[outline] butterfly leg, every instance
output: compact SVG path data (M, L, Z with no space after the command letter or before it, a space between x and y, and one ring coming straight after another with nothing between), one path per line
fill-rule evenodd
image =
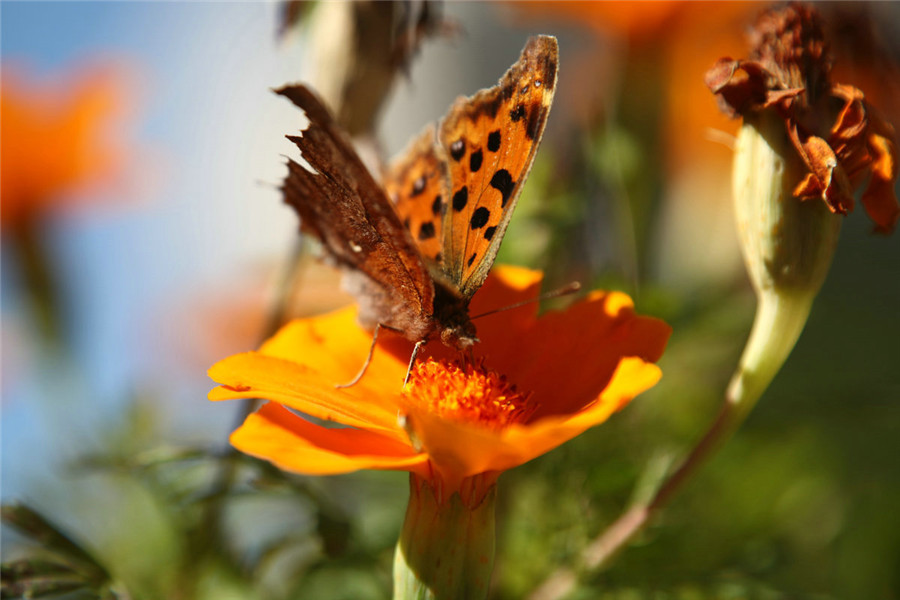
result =
M366 359L361 369L355 377L350 382L343 384L335 384L335 388L348 388L353 386L358 383L365 373L372 359L378 336L382 324L376 324L373 334L372 342Z
M464 352L464 357L468 363L466 364L474 365L476 361L475 360L474 349L470 345Z
M425 340L421 340L415 343L410 360L406 376L404 380L403 387L405 389L407 384L418 353L420 349L426 342Z

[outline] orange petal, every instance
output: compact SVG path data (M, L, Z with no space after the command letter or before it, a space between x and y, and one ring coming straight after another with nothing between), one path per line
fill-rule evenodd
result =
M520 456L524 458L524 462L547 452L608 419L610 415L627 405L634 397L655 385L661 377L661 370L655 365L649 364L638 358L625 358L618 365L608 385L596 399L582 410L572 415L561 415L544 418L525 425L513 426L504 432L504 441L522 450Z
M297 319L287 324L261 346L260 353L270 356L290 360L301 364L318 373L333 384L342 384L352 380L363 365L371 346L372 334L361 327L356 320L357 311L354 306L311 318ZM390 332L382 331L371 363L362 382L376 389L390 389L398 392L406 373L409 350L405 351L403 358L384 350L390 345L384 343L392 336ZM354 393L359 391L354 385L347 392Z
M426 476L427 455L417 454L410 446L371 432L353 429L330 429L315 425L305 420L276 404L268 403L247 418L242 426L231 435L230 440L233 446L243 452L271 462L283 470L312 475L325 475L345 473L363 469L374 469L420 471Z
M450 489L457 489L462 479L481 473L494 470L504 470L524 462L523 448L505 442L498 431L448 420L426 410L420 410L416 407L411 407L407 415L408 427L414 434L415 441L428 455L434 468L440 473L442 479Z
M524 463L558 446L593 426L603 422L613 413L623 407L636 395L655 385L661 375L660 369L637 358L628 358L621 361L610 380L607 389L594 394L594 401L584 409L574 414L556 415L523 425L514 425L502 430L493 430L447 420L428 412L411 408L407 418L417 441L428 454L433 465L452 488L463 478L489 471L503 471Z
M476 316L482 313L507 307L516 303L536 298L540 294L543 272L520 267L507 265L496 265L485 283L473 297L470 307L470 316ZM502 312L478 321L480 330L482 323L520 321L520 322L532 320L537 314L538 302L520 308Z
M336 389L330 380L324 380L322 375L303 365L287 360L264 355L256 351L231 356L213 365L208 372L209 377L223 385L210 391L208 398L213 401L240 398L262 398L274 401L315 417L356 427L379 430L400 439L406 436L397 427L397 408L396 399L390 392L371 388L361 382L347 390ZM399 393L402 377L395 386Z
M533 420L555 414L571 414L593 401L608 383L622 358L633 356L652 362L658 360L666 346L672 328L659 319L635 315L631 299L623 293L594 291L584 300L573 305L565 312L550 312L542 316L525 334L530 343L519 343L514 352L500 358L489 366L509 375L522 391L531 391L541 408L533 415Z
M475 320L478 336L481 341L475 348L476 353L485 359L488 364L493 365L496 356L507 356L517 353L521 347L522 333L535 322L539 305L537 301L517 308L504 311ZM477 316L485 312L510 306L516 303L537 298L541 291L542 272L516 267L502 266L495 267L491 275L473 299L470 309L470 316ZM441 357L451 360L458 358L458 354L450 351Z

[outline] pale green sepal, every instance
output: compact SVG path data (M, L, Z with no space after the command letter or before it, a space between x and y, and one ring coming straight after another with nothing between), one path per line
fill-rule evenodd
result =
M750 278L758 297L758 307L753 327L738 368L729 386L728 401L741 407L741 413L746 414L765 390L791 352L805 325L813 302L830 268L840 229L841 216L830 212L825 203L818 199L802 200L793 196L793 190L805 175L805 166L787 136L783 119L772 110L746 116L736 142L733 176L733 189L740 242Z
M429 482L415 475L410 476L410 497L405 520L395 552L394 571L394 600L479 600L487 597L494 559L495 543L495 508L496 486L492 484L474 506L466 506L457 491L441 503Z

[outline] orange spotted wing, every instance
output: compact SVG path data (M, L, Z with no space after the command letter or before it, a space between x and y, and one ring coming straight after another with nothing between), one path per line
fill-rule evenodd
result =
M434 125L428 125L420 136L414 139L407 150L391 164L383 180L384 188L404 226L410 233L417 244L421 254L433 264L441 264L442 248L441 223L443 208L449 190L448 165L438 154Z
M440 126L439 143L447 158L451 184L447 209L443 220L442 243L442 271L464 296L471 297L484 281L493 263L524 182L529 172L547 120L556 86L558 55L557 40L546 35L531 39L524 49L520 59L503 77L497 86L481 91L469 98L459 97Z
M475 329L468 316L468 303L489 272L541 138L556 86L558 51L555 37L541 36L530 39L521 56L494 87L457 99L437 129L429 126L389 168L380 187L369 174L347 140L315 95L303 85L277 90L306 112L311 124L299 137L290 136L316 174L289 160L289 174L283 185L286 202L295 208L301 219L301 228L321 241L328 257L346 270L351 289L360 300L360 320L369 327L379 324L402 333L408 339L419 343L438 336L446 345L462 350L476 342Z

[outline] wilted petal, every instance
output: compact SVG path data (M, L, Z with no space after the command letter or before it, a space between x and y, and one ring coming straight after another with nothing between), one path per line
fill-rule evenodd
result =
M870 182L861 199L870 217L876 224L876 231L883 233L891 233L900 217L900 208L895 190L898 175L897 160L897 148L893 138L893 131L890 125L875 115L870 115L869 120L873 132L868 139L868 147L872 160L872 174Z
M810 172L797 186L793 192L795 196L805 199L810 198L818 198L823 200L832 212L846 214L853 209L854 202L849 181L834 152L829 144L823 139L816 136L811 136L804 140L794 139L795 145L799 151Z

